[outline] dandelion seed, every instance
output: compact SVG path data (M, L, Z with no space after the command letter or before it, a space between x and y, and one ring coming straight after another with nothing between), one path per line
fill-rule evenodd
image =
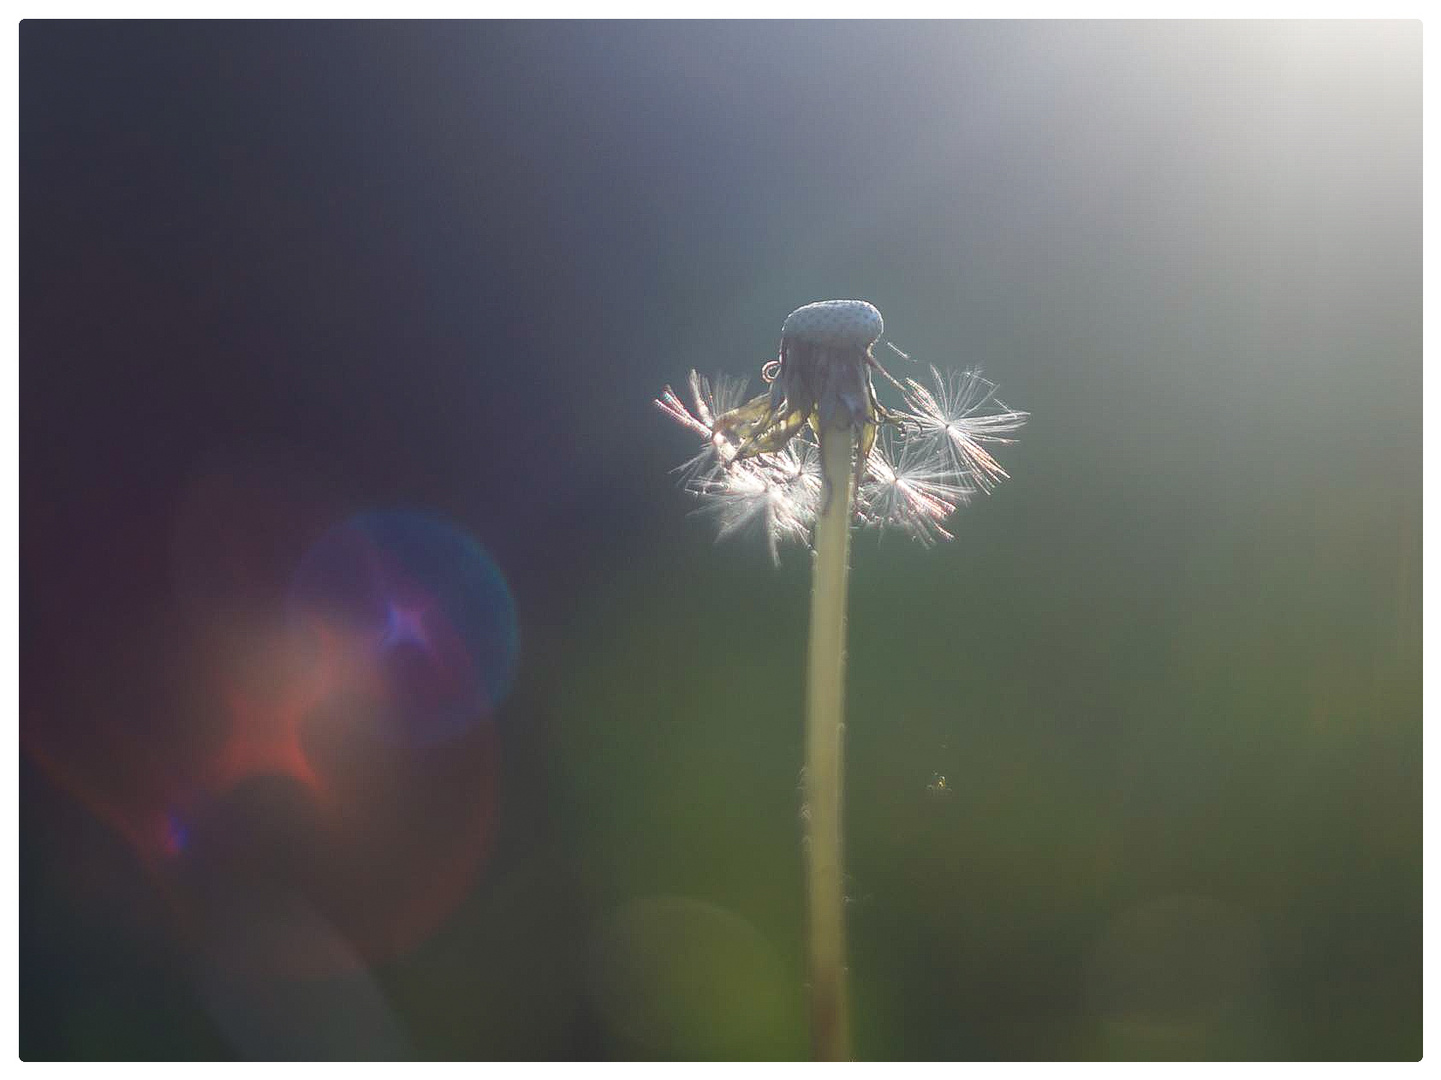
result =
M913 426L918 434L945 448L957 473L973 478L987 492L1009 476L982 443L1007 444L1015 441L1009 437L1028 420L1028 413L1009 409L995 397L996 385L972 370L944 375L932 365L933 390L913 379L906 379L906 403L911 411L905 414L905 422Z
M737 446L726 431L719 430L715 419L732 411L744 400L748 380L720 374L712 380L692 370L687 378L693 404L688 408L669 385L664 388L660 397L654 402L661 411L683 426L707 439L705 448L674 470L682 475L688 487L735 461Z
M967 477L952 471L946 456L928 446L897 439L889 430L881 435L868 460L866 477L858 496L858 507L862 521L881 530L896 529L908 534L925 546L953 538L942 523L961 506L968 502L975 490Z
M713 516L718 526L718 540L745 532L758 531L765 537L773 562L779 562L779 545L788 539L806 543L816 519L822 485L819 462L810 443L797 443L763 459L736 460L710 471L697 474L689 486L703 501L697 512Z

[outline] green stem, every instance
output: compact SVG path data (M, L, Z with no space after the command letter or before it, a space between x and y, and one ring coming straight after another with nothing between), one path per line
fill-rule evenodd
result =
M816 525L808 673L806 732L806 826L810 1001L813 1056L818 1060L846 1060L849 1056L848 999L846 985L842 836L844 674L849 542L854 488L853 433L845 429L821 431L819 440L823 474L826 479L826 503Z

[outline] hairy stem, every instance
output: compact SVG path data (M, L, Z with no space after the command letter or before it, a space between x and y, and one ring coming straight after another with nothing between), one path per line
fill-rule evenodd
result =
M808 669L806 732L806 829L808 913L808 947L812 1048L816 1060L845 1060L850 1054L846 979L842 841L844 671L850 524L854 492L853 434L848 428L821 431L820 448L827 500L816 526Z

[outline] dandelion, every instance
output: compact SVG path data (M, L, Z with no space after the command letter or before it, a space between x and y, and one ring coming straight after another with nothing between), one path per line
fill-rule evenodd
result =
M893 528L906 532L925 546L954 538L941 524L970 499L976 490L968 476L952 471L943 459L924 446L898 439L889 430L883 433L868 458L866 478L858 497L858 509L862 523L884 529Z
M668 385L655 403L666 415L705 440L699 452L679 467L683 486L717 523L719 539L754 530L762 533L774 561L783 541L809 542L814 554L807 678L803 823L807 870L807 946L813 1052L819 1059L840 1060L849 1056L841 825L845 627L851 526L901 531L926 546L954 538L943 524L978 491L990 491L1007 475L983 444L1005 444L1028 417L998 402L994 385L973 372L947 377L932 367L933 385L895 379L874 356L884 328L879 310L864 300L829 300L794 310L783 323L778 356L761 367L769 391L745 400L745 382L689 374L690 406ZM874 374L900 391L905 410L888 409L875 394Z
M973 371L943 374L932 365L933 386L929 388L913 379L906 379L905 400L911 411L904 417L923 437L945 452L953 469L959 474L972 477L984 490L990 491L1008 475L982 443L1007 444L1014 442L1009 436L1023 425L1029 414L1009 409L995 397L996 385Z

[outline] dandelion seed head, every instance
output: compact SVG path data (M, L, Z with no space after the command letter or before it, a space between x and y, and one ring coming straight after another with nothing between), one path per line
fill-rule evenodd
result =
M847 299L819 301L802 306L789 314L782 325L782 338L803 341L823 347L866 349L879 339L884 329L883 317L875 306L865 300Z
M815 431L850 431L860 436L863 457L868 452L876 431L880 412L870 374L878 367L871 348L885 327L878 308L864 300L821 300L795 309L783 322L778 363L772 371L770 410L776 421L771 427L788 439L797 427L809 422Z
M795 541L806 545L833 486L822 470L818 442L826 430L850 431L856 439L856 522L883 531L900 531L927 546L953 538L943 523L979 491L990 492L1007 474L985 446L1008 443L1029 415L1007 407L995 397L996 385L972 370L944 375L932 365L930 382L895 379L875 358L872 348L884 329L879 310L864 300L831 300L809 304L793 311L783 324L779 355L761 368L770 391L746 400L746 380L725 376L710 378L690 372L688 404L668 385L655 403L669 417L703 440L698 452L678 468L684 489L700 502L696 512L713 518L720 538L759 531L776 562L780 544ZM881 373L900 393L905 411L884 407L877 398L871 373ZM887 342L894 354L909 362L912 357Z

